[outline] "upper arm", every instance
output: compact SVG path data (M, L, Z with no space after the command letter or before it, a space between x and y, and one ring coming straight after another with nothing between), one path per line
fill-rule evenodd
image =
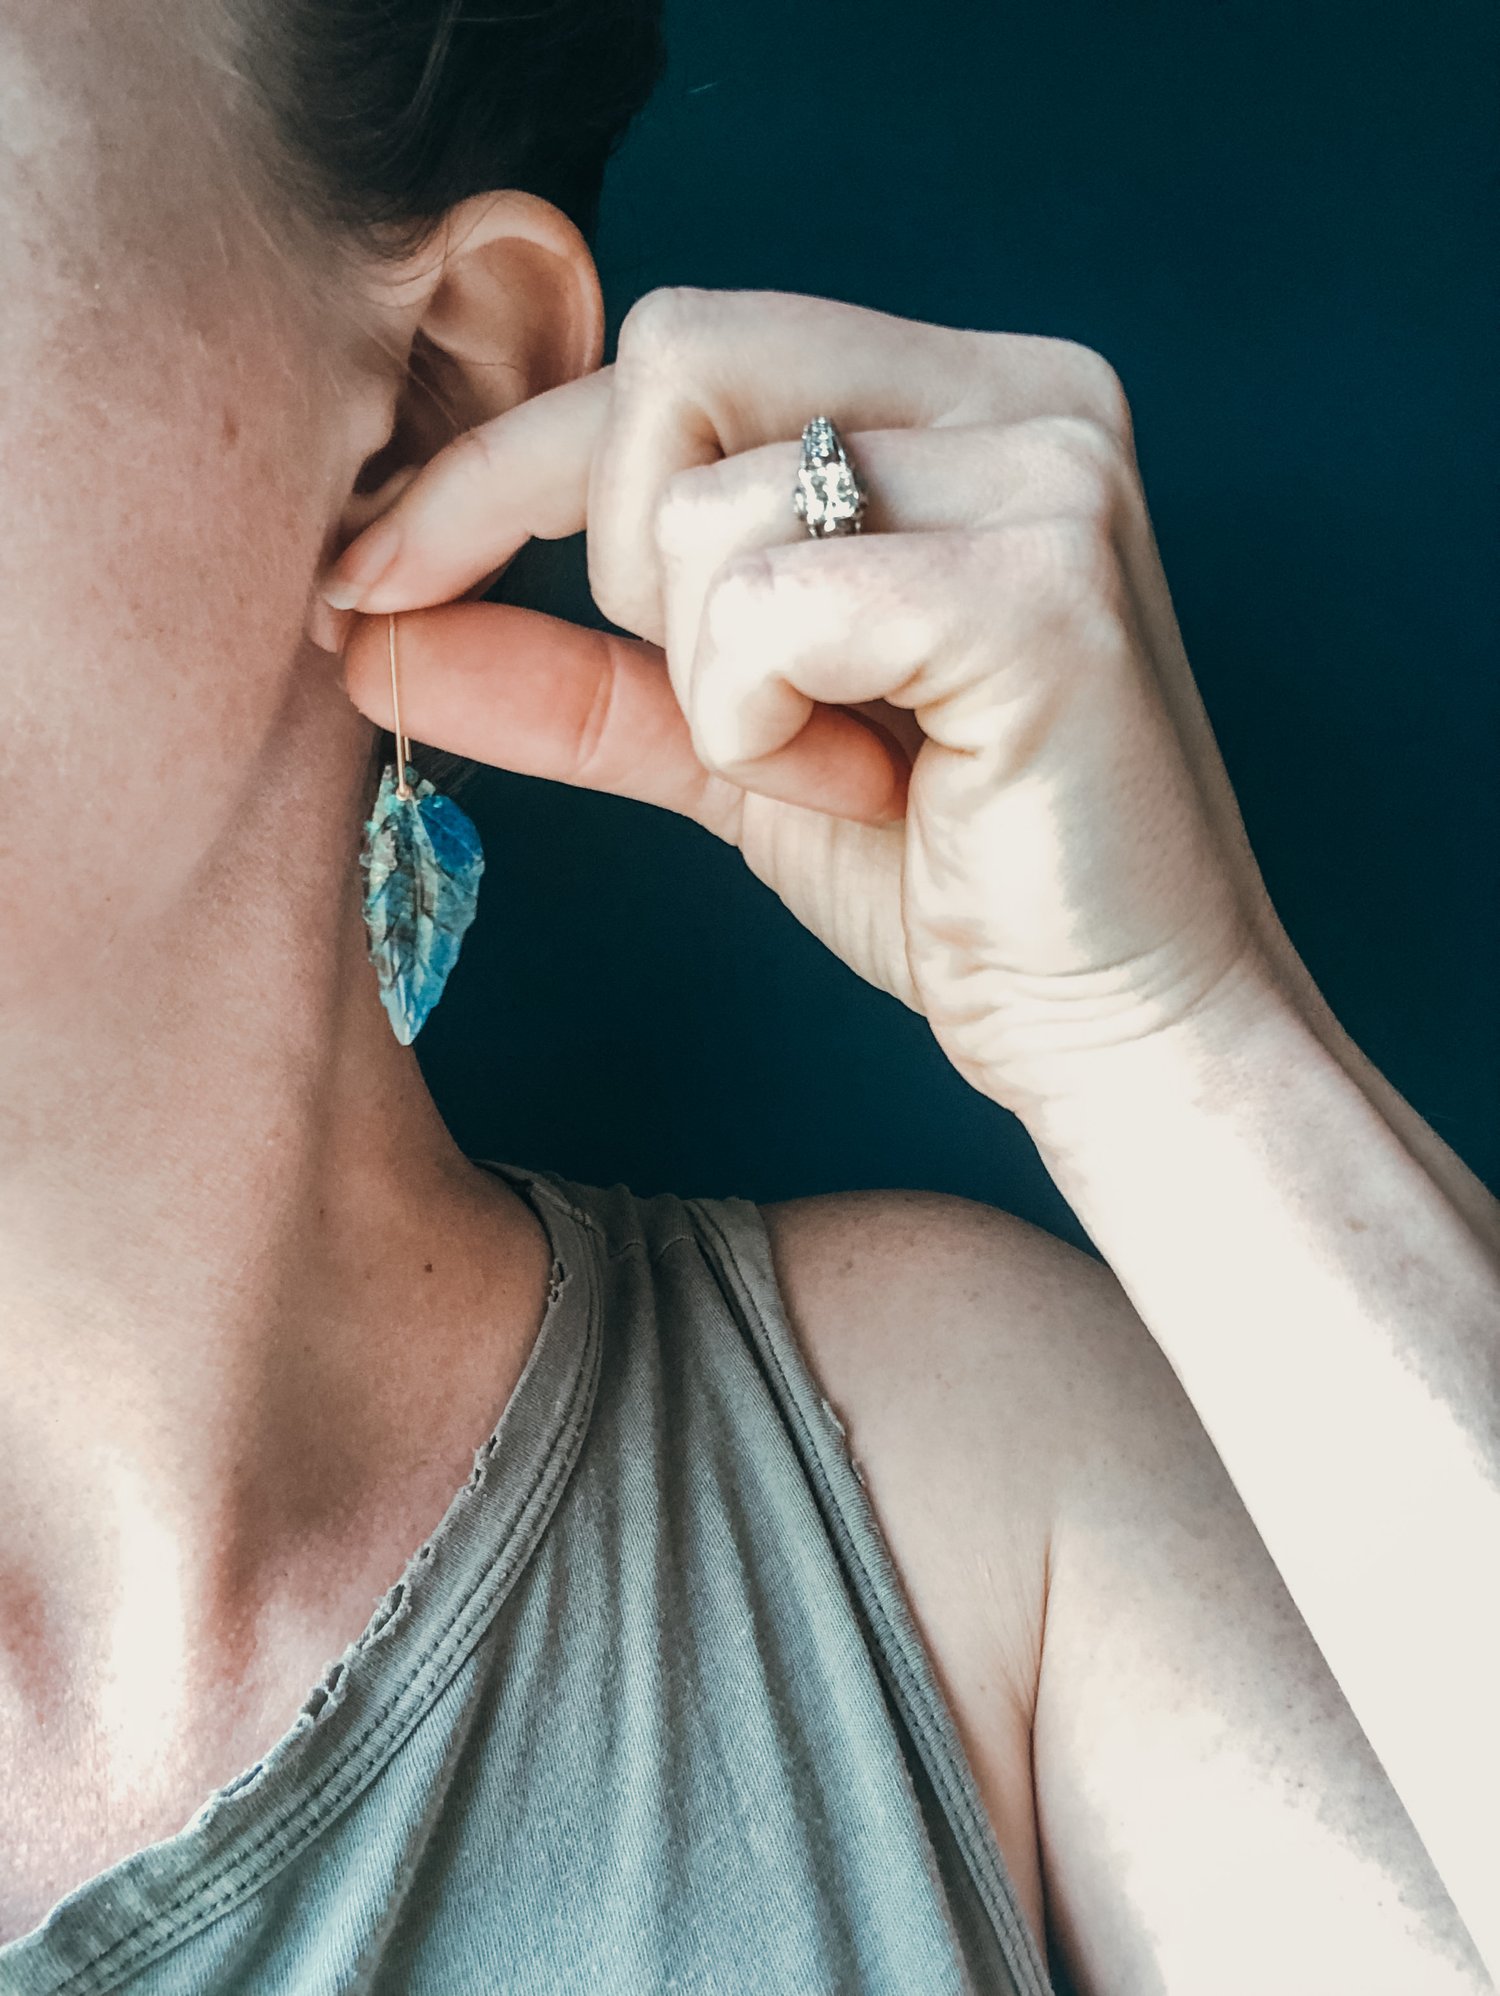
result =
M1008 1214L942 1194L839 1194L765 1210L797 1330L842 1416L970 1752L991 1765L984 1799L1020 1820L1022 1801L997 1792L1025 1781L1038 1887L1030 1909L1081 1996L1263 1996L1267 1990L1393 1996L1472 1996L1492 1988L1419 1840L1327 1667L1172 1369L1108 1268ZM1030 1735L1024 1767L1014 1745L1019 1723ZM1015 1827L1001 1845L1016 1876Z

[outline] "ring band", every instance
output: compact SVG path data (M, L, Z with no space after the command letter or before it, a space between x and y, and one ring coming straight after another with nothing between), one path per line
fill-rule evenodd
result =
M793 495L793 510L812 536L822 538L861 532L867 498L832 419L819 415L809 421L801 435L802 458Z

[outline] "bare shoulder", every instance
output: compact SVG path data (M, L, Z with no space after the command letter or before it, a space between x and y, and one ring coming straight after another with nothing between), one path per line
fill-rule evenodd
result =
M968 1198L927 1191L881 1190L820 1195L761 1206L787 1314L828 1397L844 1420L883 1522L923 1556L907 1584L951 1616L960 1597L974 1609L1006 1696L1030 1718L1037 1691L1050 1536L1064 1496L1070 1455L1091 1409L1089 1342L1105 1347L1124 1300L1113 1274L1100 1262L1007 1212ZM1135 1347L1137 1362L1166 1366L1149 1337Z
M1062 1418L1053 1376L1038 1349L1022 1360L1016 1348L1039 1342L1069 1293L1098 1279L1097 1265L1071 1248L1000 1210L946 1193L885 1190L822 1195L761 1206L785 1307L809 1363L842 1421L959 1732L1016 1889L1044 1955L1044 1906L1031 1766L1031 1731L1041 1658L1050 1524L1056 1505L1056 1455L1047 1434Z
M1367 1996L1476 1996L1492 1988L1424 1850L1297 1610L1176 1375L1108 1266L1007 1212L950 1194L890 1190L832 1194L761 1205L789 1321L848 1432L1034 1933L1082 1996L1359 1989Z

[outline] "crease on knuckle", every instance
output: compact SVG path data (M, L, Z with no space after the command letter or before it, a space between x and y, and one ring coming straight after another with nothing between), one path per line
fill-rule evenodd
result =
M1102 522L1070 513L1044 519L1018 522L999 530L1009 570L1022 597L1027 618L1034 628L1071 643L1113 648L1128 627L1123 578L1112 534Z
M575 777L584 786L592 785L597 776L601 750L609 736L611 715L619 682L618 660L614 648L609 646L586 712L580 725L575 754Z
M453 443L454 461L465 480L472 479L483 486L493 484L501 475L500 448L495 425L485 422L466 429Z
M1087 520L1101 522L1110 519L1123 493L1124 452L1118 435L1091 416L1060 414L1041 419L1043 448L1055 459L1067 486L1066 508Z

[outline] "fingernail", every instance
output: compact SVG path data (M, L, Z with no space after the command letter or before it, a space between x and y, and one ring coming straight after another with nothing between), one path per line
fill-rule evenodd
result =
M391 518L375 523L351 543L330 570L320 589L321 597L336 610L351 610L366 606L369 594L394 564L402 538L401 524Z

